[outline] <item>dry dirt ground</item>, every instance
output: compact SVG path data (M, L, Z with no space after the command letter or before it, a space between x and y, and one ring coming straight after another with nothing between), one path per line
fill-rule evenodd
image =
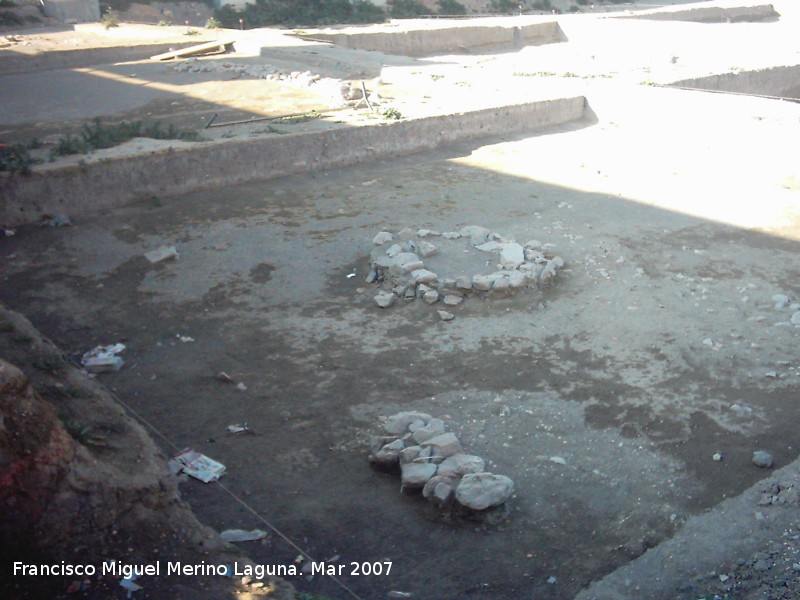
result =
M797 282L800 221L795 143L800 127L797 103L648 86L706 74L798 62L790 3L775 3L782 19L765 23L679 24L564 17L560 22L569 42L514 51L414 59L286 42L270 61L298 59L298 69L330 70L325 76L370 79L390 105L408 117L580 90L590 105L583 121L525 136L460 144L447 149L344 169L149 201L74 220L72 227L24 226L0 243L0 300L25 314L72 356L101 343L125 342L126 366L101 379L173 444L198 449L227 465L226 486L309 555L338 563L392 561L389 575L325 577L291 579L297 589L331 598L384 598L393 589L426 599L572 598L590 584L681 532L683 524L768 476L749 460L754 450L772 451L777 467L793 463L800 448L796 308L776 307L775 294L800 299ZM479 224L522 242L536 238L567 260L565 270L551 290L463 303L448 324L420 301L379 310L364 279L374 233L408 227L448 230ZM379 431L380 417L407 408L443 417L465 445L517 482L507 519L453 520L416 497L400 493L397 478L368 468L367 439ZM701 555L670 592L656 591L659 573L638 572L629 598L698 598L714 592L734 598L789 597L798 589L797 571L753 569L753 552L791 559L796 546L796 528L775 543L709 569ZM181 490L202 521L217 529L265 526L217 487L190 480ZM171 88L107 113L71 100L50 108L71 124L98 114L139 115L154 103L185 102ZM145 72L201 88L205 75L175 72L169 65L136 62L97 67L124 78ZM81 70L7 74L19 89L63 76L65 97L90 80ZM291 564L298 551L274 534L264 543L246 547L257 564ZM224 109L262 116L272 109L219 102L181 113L197 120ZM751 523L797 507L754 506L732 525L746 537ZM53 126L3 113L4 137ZM164 244L178 247L180 259L152 266L142 253ZM226 426L246 421L256 435L228 436ZM217 379L220 370L246 385L242 391ZM770 39L781 52L750 51ZM106 98L128 98L121 83ZM213 84L231 93L240 80ZM231 128L230 135L251 135L253 130ZM726 52L708 53L710 40Z

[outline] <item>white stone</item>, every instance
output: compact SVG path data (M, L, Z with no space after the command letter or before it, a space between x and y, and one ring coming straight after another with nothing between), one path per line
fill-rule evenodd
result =
M484 472L485 464L483 459L478 456L459 453L446 458L439 466L438 474L445 476L462 476L471 473L479 473Z
M458 483L455 478L439 476L438 472L424 485L422 492L423 497L443 503L449 500L452 496Z
M500 262L503 267L514 269L518 267L525 261L524 250L520 244L516 243L507 243L502 245L500 258Z
M461 276L456 278L455 284L458 289L468 290L472 289L473 285L472 279L466 276Z
M476 249L485 252L495 252L501 250L503 246L502 244L495 241L490 241L476 246Z
M385 445L370 456L370 461L383 466L390 466L398 463L400 454L405 445L404 440L396 440Z
M382 308L387 308L391 306L396 302L397 296L391 292L381 291L374 298L375 303Z
M416 283L432 284L437 282L438 278L436 274L426 269L416 269L411 272L412 277Z
M422 449L420 445L406 447L399 452L399 460L400 464L403 464L412 462L419 457L420 452Z
M416 232L409 228L405 228L399 232L398 231L397 238L400 240L406 241L414 239L416 236Z
M441 419L433 418L424 426L413 431L413 438L419 445L441 434L445 433L445 423Z
M445 232L441 234L443 238L447 239L448 240L453 240L458 239L461 237L460 233L451 231L452 232Z
M505 290L510 288L510 283L508 278L504 277L500 277L493 280L492 289L495 290Z
M472 285L475 290L484 291L490 290L492 286L492 282L488 276L480 275L476 275L472 277Z
M523 245L527 248L535 250L540 250L544 247L543 246L542 242L534 239L535 240L529 240Z
M519 288L524 286L526 282L526 276L524 272L518 271L511 271L508 276L509 285L513 288Z
M394 264L401 268L403 270L409 272L423 268L423 263L415 253L403 252L394 257Z
M795 312L792 316L790 320L791 323L795 325L800 325L800 312Z
M394 244L386 250L387 257L388 255L391 259L396 257L403 252L402 246L398 244Z
M425 292L422 297L425 302L429 304L435 304L439 299L439 295L438 291L434 290L430 290Z
M444 433L428 440L421 444L424 447L429 447L433 450L433 455L444 459L448 457L462 452L462 448L460 442L454 433Z
M394 239L394 236L390 232L380 231L373 239L373 245L382 245Z
M423 240L416 243L416 248L419 255L423 258L427 258L434 255L436 253L437 249L435 245Z
M445 305L450 306L457 306L463 302L463 297L455 295L445 295L443 301Z
M486 242L491 231L481 226L472 225L461 228L458 233L463 237L469 237L472 244L476 246L485 242Z
M440 310L436 312L438 312L439 318L443 321L450 321L454 319L455 315L446 311Z
M155 264L167 260L177 259L179 256L177 249L173 246L163 246L144 254L145 258L151 263Z
M456 489L456 500L463 505L474 510L482 510L503 504L513 493L514 485L512 480L506 476L489 473L473 473L464 476Z
M429 463L418 463L413 462L401 464L401 483L404 488L422 488L435 474L437 470L437 466Z
M418 420L421 420L427 423L433 417L429 414L416 411L403 411L388 417L383 429L388 433L394 435L402 435L408 431L408 426Z

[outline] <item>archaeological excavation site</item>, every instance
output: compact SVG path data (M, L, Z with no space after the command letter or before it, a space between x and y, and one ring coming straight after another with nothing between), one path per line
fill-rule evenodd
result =
M800 7L794 0L612 1L265 1L233 7L201 2L99 3L92 0L0 1L0 598L20 599L533 600L791 600L800 598ZM288 6L338 7L350 18L258 24Z

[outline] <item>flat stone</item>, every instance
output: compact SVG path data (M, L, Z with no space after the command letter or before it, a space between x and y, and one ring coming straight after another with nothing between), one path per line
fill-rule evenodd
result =
M774 463L772 454L766 451L760 450L754 452L752 457L752 461L755 466L762 468L771 468Z
M524 251L524 257L526 262L532 262L544 260L544 255L537 250L526 248Z
M453 496L458 483L457 479L447 476L441 476L438 473L428 480L423 488L422 493L424 497L442 504L450 500Z
M548 287L556 277L556 272L554 268L549 263L542 270L538 278L537 283L539 287L544 288Z
M404 488L422 488L435 474L437 470L437 466L429 463L421 463L409 462L401 465L401 483Z
M386 255L393 259L403 252L403 247L399 244L394 244L386 250Z
M396 440L385 445L379 450L373 453L370 457L370 462L386 467L395 465L399 463L400 452L404 449L406 443L402 440Z
M455 284L458 289L467 290L471 290L473 286L473 283L471 278L467 276L460 276L455 279Z
M409 446L400 451L399 456L399 460L400 464L410 463L419 457L422 447L418 445L413 446Z
M426 426L426 422L424 420L418 419L410 424L409 423L408 430L409 432L413 433L422 428Z
M429 242L423 240L415 243L417 253L423 258L427 258L436 254L437 250L436 246Z
M800 310L799 312L795 312L791 317L790 322L795 325L800 325Z
M433 284L438 281L438 276L434 273L426 269L419 268L421 269L412 270L411 275L416 283Z
M491 231L483 227L475 225L467 226L459 230L459 234L463 237L469 237L472 244L476 246L485 242L486 242Z
M440 475L457 477L472 473L479 473L484 472L485 468L484 460L478 456L459 453L446 458L439 466L439 470L436 472Z
M474 510L482 510L503 504L513 493L514 485L512 480L506 476L489 473L472 473L464 475L456 489L455 496L457 501L463 505Z
M526 242L524 245L527 248L535 250L542 250L543 246L542 242L538 240L533 239Z
M403 411L388 417L384 425L384 430L388 433L394 435L400 435L405 434L408 430L409 425L419 420L426 422L426 423L432 419L431 415L426 413L415 411Z
M393 240L394 236L390 232L380 231L373 239L373 245L382 245Z
M378 279L378 275L377 271L375 267L373 267L368 274L365 279L366 284L367 283L373 283L377 281Z
M476 246L476 249L485 252L493 252L500 251L504 245L495 241L489 241L482 244Z
M394 257L394 264L402 269L402 270L410 272L423 268L423 263L416 254L405 252L403 252Z
M412 437L419 445L441 434L445 433L445 423L440 419L432 418L427 424L420 428L413 430L413 435Z
M501 265L505 268L516 268L525 262L524 249L519 243L507 243L502 245L500 260Z
M445 232L440 235L445 239L450 240L460 239L461 235L461 234L457 232L452 231L450 232Z
M789 296L782 294L777 294L772 297L772 301L774 302L774 306L779 309L784 308L788 306L790 302Z
M421 229L417 230L417 236L421 238L423 238L434 235L434 231L433 233L432 230L426 229Z
M490 290L492 286L492 282L488 276L480 275L474 275L472 278L473 289L481 291L486 291Z
M565 262L563 258L562 257L557 255L552 258L549 262L553 264L556 268L562 268L565 266Z
M450 306L457 306L463 302L463 297L455 295L445 295L443 301L445 305Z
M397 239L404 241L413 240L416 236L416 231L409 228L405 228L397 233Z
M432 438L421 444L424 447L431 447L433 455L444 459L455 454L462 453L463 449L457 436L453 432L442 434Z
M439 298L439 293L435 290L429 290L423 294L423 299L426 303L431 304L438 302Z
M455 315L449 312L441 310L438 311L439 318L443 321L450 321L454 319Z
M508 278L509 284L511 288L519 288L524 286L526 282L526 276L524 272L518 271L517 270L509 272Z
M500 277L494 279L492 285L492 290L505 290L510 288L510 280L506 277Z
M397 298L394 293L389 292L381 291L374 298L375 302L379 307L383 308L387 308L393 305Z

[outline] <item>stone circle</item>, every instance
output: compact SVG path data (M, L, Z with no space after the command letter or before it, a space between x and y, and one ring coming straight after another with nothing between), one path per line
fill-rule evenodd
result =
M421 299L429 305L442 304L449 308L458 307L467 297L476 295L489 298L508 295L524 290L549 288L565 264L563 257L546 253L544 244L536 239L522 244L481 226L471 225L455 231L442 232L426 229L404 229L396 233L381 231L374 236L366 282L380 286L382 290L375 295L375 303L382 308L389 308L399 299ZM456 316L447 311L439 310L439 318L447 322Z

